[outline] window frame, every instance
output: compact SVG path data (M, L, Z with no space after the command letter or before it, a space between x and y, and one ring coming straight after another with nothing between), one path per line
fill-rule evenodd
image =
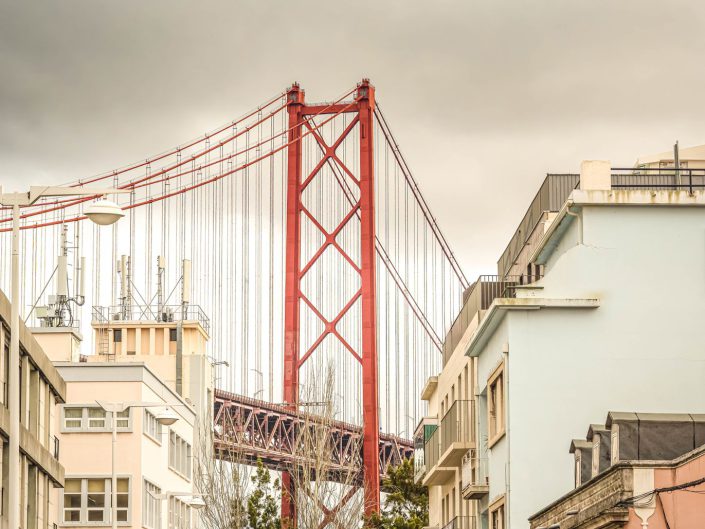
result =
M192 480L192 445L172 429L169 429L168 464L168 468L189 482Z
M110 505L112 497L112 480L110 475L99 475L78 475L66 476L66 480L80 480L80 494L79 521L65 521L66 508L64 503L65 489L59 494L59 519L56 525L68 527L100 526L111 527L111 509ZM105 488L103 493L105 500L102 510L103 514L103 521L92 521L88 520L89 507L88 506L88 480L104 480ZM117 521L117 526L128 526L132 525L131 521L132 511L132 490L133 484L131 475L117 475L118 481L123 480L127 480L127 492L121 493L127 495L127 508L118 507L118 511L126 511L126 521ZM69 508L74 512L77 508ZM99 510L94 508L93 511ZM119 490L117 494L121 494Z
M101 433L112 432L113 412L105 412L105 418L90 417L90 409L103 409L94 404L62 404L60 415L60 431L67 434L74 433ZM129 407L124 411L127 412L127 417L121 416L117 417L118 424L117 433L131 433L133 429L134 414L132 411L133 407ZM66 409L82 409L81 418L68 418L69 421L80 421L80 427L76 428L69 428L66 424L67 419L66 414ZM103 419L103 426L98 426L90 427L91 421L97 421ZM127 426L119 426L119 422L127 420Z
M492 503L488 507L488 525L489 529L494 529L493 523L494 517L497 513L500 513L500 523L497 527L497 529L507 529L506 520L506 496L507 495L503 494L492 501Z
M503 359L493 371L489 377L487 383L487 409L488 431L488 448L492 448L499 440L503 438L506 432L506 391L505 362ZM493 416L495 424L493 429ZM499 395L499 399L495 398ZM494 401L499 400L499 402Z
M162 437L164 434L164 426L156 419L156 415L150 412L148 408L143 408L142 429L143 434L156 443L161 446L162 444ZM150 423L154 425L156 431L152 434L152 429L148 427Z
M162 500L152 497L148 491L148 488L154 496L162 494L161 488L151 481L143 477L142 486L143 486L142 493L142 527L149 529L161 529L163 520L162 517ZM154 519L150 520L149 518L149 505L155 506L155 510L152 514ZM149 525L154 521L156 525Z
M188 529L191 527L192 515L192 507L178 497L171 495L168 501L168 529Z

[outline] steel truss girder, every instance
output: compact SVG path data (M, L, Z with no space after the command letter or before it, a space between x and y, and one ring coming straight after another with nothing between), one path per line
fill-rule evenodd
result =
M293 470L301 456L295 449L302 428L323 424L321 417L287 407L219 390L215 390L214 401L214 447L216 458L254 464L259 458L267 468L279 471ZM363 432L361 427L340 421L333 421L328 424L333 442L331 473L326 479L335 481L351 472L360 472L362 457L360 442ZM399 465L403 459L412 458L413 448L411 441L387 434L380 434L378 453L380 479L384 479L387 467ZM360 473L357 483L362 486L364 476Z

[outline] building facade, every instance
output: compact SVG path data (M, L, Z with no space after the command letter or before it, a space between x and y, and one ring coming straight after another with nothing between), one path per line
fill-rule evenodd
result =
M698 318L705 308L705 275L692 273L705 267L705 192L697 174L692 189L676 175L612 169L608 162L585 162L579 175L559 175L564 180L539 192L499 263L498 277L481 279L466 294L465 305L447 339L444 371L426 386L423 397L430 401L428 422L438 423L438 434L430 426L416 431L424 451L424 464L418 466L418 479L430 487L430 524L435 527L500 529L528 527L528 517L571 486L568 469L575 463L559 446L564 439L576 437L591 418L605 409L651 410L656 412L705 411L705 387L700 383L705 369L705 338L696 332ZM455 358L468 355L473 404L468 406L473 427L465 429L455 420L456 431L468 431L470 436L457 449L468 448L460 460L432 455L444 449L443 421L457 392L459 378L467 367Z
M20 485L20 529L42 529L54 527L57 522L56 507L57 487L64 487L65 472L59 458L64 456L57 433L58 425L59 405L66 400L66 384L30 331L20 321ZM3 355L0 365L0 379L2 383L0 395L0 473L2 477L2 505L7 506L8 467L9 463L8 442L9 438L8 375L10 340L10 302L4 294L0 291L0 349ZM0 527L7 528L7 509L3 507L0 513Z
M197 492L193 480L193 444L196 415L194 408L161 381L159 376L142 363L65 363L59 362L55 365L67 384L67 403L61 407L59 438L65 451L64 462L67 471L64 491L58 502L60 527L102 527L111 522L112 431L113 421L117 421L116 457L118 525L122 527L157 529L184 529L197 526L197 516L192 516L191 499ZM157 417L166 407L179 417L171 426L159 424ZM112 413L100 406L105 403L123 403L127 406L124 412Z

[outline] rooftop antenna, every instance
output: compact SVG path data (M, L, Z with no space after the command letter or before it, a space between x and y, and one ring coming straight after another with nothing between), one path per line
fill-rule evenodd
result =
M130 262L130 257L126 255L122 255L118 263L118 271L121 281L121 292L120 296L122 320L127 320L130 318L132 301L130 282L131 281L130 272L131 263Z
M165 257L160 255L157 258L157 309L158 319L163 319L164 297L164 285L165 263Z
M680 165L679 154L679 144L677 140L674 145L674 164L677 183L680 189L681 183Z
M185 258L182 262L182 294L181 298L182 312L182 319L187 319L188 306L190 302L191 294L191 261Z
M64 224L61 229L60 242L60 253L57 258L55 294L49 295L47 305L36 306L36 315L40 322L40 327L73 327L77 321L72 310L72 305L81 306L85 303L84 282L85 258L80 256L77 274L77 281L78 285L74 284L75 291L73 297L69 296L68 273L68 226Z

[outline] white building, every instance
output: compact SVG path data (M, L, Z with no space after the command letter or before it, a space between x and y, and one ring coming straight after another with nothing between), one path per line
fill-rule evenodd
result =
M565 446L566 440L584 436L585 425L608 409L659 413L705 412L705 335L698 328L705 306L705 193L700 172L691 193L684 174L658 180L657 185L638 185L640 176L613 170L607 162L588 162L582 165L579 185L557 211L539 210L509 259L499 263L502 292L490 294L487 306L480 302L453 335L444 372L430 382L423 397L430 399L431 420L440 424L433 443L427 435L425 457L417 477L431 488L431 526L471 529L490 526L493 529L529 527L528 517L571 489L573 460ZM463 443L449 442L443 430L457 432L461 421L451 417L453 425L443 426L457 394L463 353L471 358L469 370L475 377L465 385L472 389L474 403L470 409L473 425ZM520 283L503 275L517 266L536 276ZM462 469L453 453L466 452ZM435 457L429 445L441 447ZM641 181L655 183L654 175ZM511 295L507 295L506 284L511 283Z

